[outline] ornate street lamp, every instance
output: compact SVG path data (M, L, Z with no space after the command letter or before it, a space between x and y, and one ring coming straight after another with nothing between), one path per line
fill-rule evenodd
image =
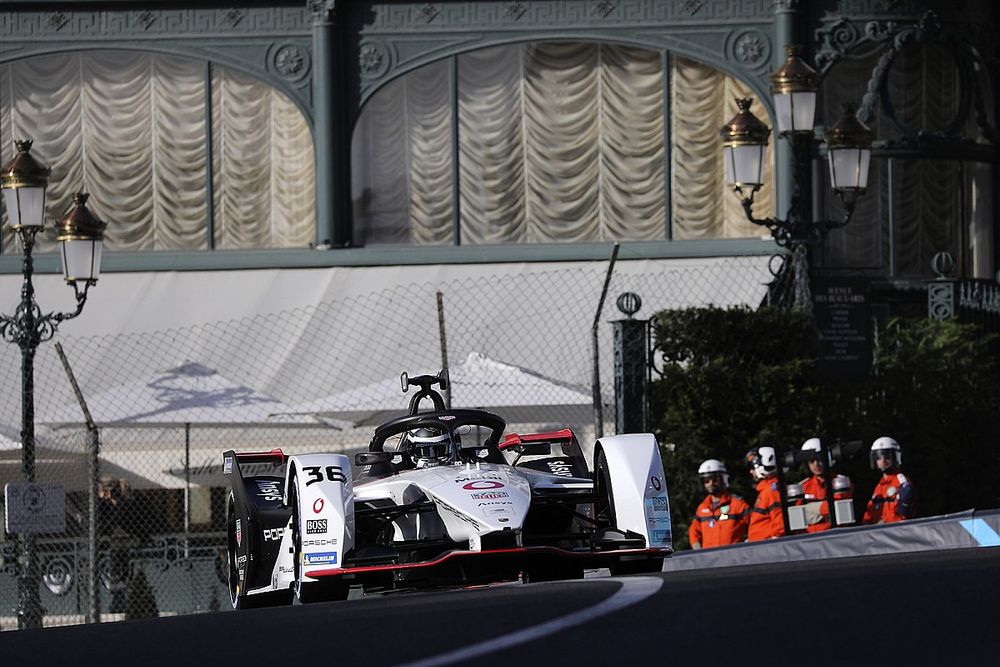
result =
M64 278L74 288L77 306L72 313L42 313L35 300L32 278L34 270L32 254L36 236L44 227L45 194L50 171L30 154L32 141L16 141L17 155L0 170L0 183L9 225L19 238L23 251L21 300L13 316L0 315L0 333L4 340L19 345L22 355L21 373L22 379L22 471L25 483L33 483L35 478L35 463L33 362L37 345L52 338L61 322L75 317L82 312L89 287L98 280L104 224L86 208L87 195L83 193L74 194L73 206L60 224L58 238L61 248ZM34 552L34 534L25 532L21 537L22 551L19 580L18 625L20 629L41 627L42 623L37 556Z
M802 192L809 182L809 169L814 137L814 123L818 74L801 59L801 46L787 46L785 64L770 77L779 133L790 142L794 161L792 202L784 219L771 217L762 219L754 217L752 209L755 194L762 185L766 147L770 131L750 110L751 99L737 99L739 113L721 129L728 182L740 199L746 217L750 222L767 228L778 245L792 250L795 273L795 307L805 310L812 310L808 284L806 247L821 243L829 231L846 225L852 217L857 199L867 188L872 138L872 131L855 116L853 107L844 104L844 116L825 135L833 190L844 204L845 212L841 220L812 220L810 197Z

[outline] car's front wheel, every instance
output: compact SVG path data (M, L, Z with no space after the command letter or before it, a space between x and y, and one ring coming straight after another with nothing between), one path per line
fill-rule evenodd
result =
M293 549L294 594L300 603L307 604L316 602L346 599L349 593L349 586L338 579L329 582L323 581L309 582L303 581L302 566L303 562L302 541L301 537L304 531L301 519L300 504L297 495L297 476L293 470L289 480L288 498L291 511L291 529Z
M602 450L598 455L595 465L594 479L595 491L595 517L598 528L618 528L614 502L614 494L609 466L605 455ZM612 575L619 575L661 572L663 565L663 557L643 557L630 558L626 557L613 558L609 564L609 570Z

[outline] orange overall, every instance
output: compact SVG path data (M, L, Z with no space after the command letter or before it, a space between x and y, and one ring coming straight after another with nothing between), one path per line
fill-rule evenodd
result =
M803 498L808 504L820 500L824 502L820 510L820 522L806 525L806 533L817 533L821 531L830 529L830 508L826 501L826 480L820 475L814 475L802 483ZM850 490L836 492L833 497L837 500L851 497Z
M746 537L749 514L749 505L740 497L727 492L723 493L718 501L714 500L712 495L708 495L697 508L689 529L689 537L691 544L700 543L702 548L712 548L742 542Z
M864 524L886 523L897 522L914 516L915 488L905 475L894 469L890 472L884 473L875 488L866 509L863 519Z
M777 477L770 477L759 481L756 486L757 495L751 513L748 531L748 541L758 541L784 535L784 523Z

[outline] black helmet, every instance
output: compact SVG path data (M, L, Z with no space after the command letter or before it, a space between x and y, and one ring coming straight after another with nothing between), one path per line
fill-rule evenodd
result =
M451 439L448 432L433 428L423 427L407 432L405 439L405 447L419 467L425 467L429 465L437 465L449 462L451 453Z

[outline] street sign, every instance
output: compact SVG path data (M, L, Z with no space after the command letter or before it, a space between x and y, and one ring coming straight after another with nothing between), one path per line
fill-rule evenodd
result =
M38 533L61 533L65 531L65 493L63 485L48 483L7 483L4 488L5 510L5 529L8 534Z
M813 279L812 284L814 318L819 335L821 365L827 373L842 379L860 379L870 376L873 356L873 324L868 284L863 280L844 278L840 279Z

